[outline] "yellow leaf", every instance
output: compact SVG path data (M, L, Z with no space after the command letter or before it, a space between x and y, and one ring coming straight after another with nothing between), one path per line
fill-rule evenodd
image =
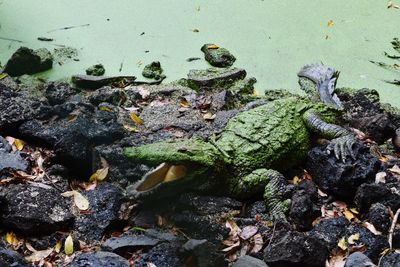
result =
M74 247L73 240L71 235L69 235L66 239L64 245L64 250L65 254L69 256L70 255L74 252Z
M185 100L183 100L180 102L180 106L183 107L187 108L190 107L190 103Z
M62 245L61 239L60 241L59 239L56 243L55 248L54 246L54 251L57 251L55 252L60 253Z
M130 113L130 118L136 123L140 125L144 124L143 123L141 119L134 113Z
M23 141L19 139L15 139L14 142L14 144L19 151L21 151L23 149L24 145Z
M106 107L101 107L100 110L103 111L111 112L112 110L110 108Z
M345 210L343 213L344 216L350 221L355 218L354 214L349 210Z
M123 126L127 131L132 132L139 132L139 131L136 127L132 127L128 125L123 125Z
M0 73L0 80L1 80L7 77L9 75L6 73Z
M296 185L299 183L299 177L297 176L296 175L293 179L293 184Z
M253 89L252 93L253 95L257 95L258 94L256 89Z
M266 224L267 227L272 228L274 226L274 222L272 221L267 221Z
M209 45L206 47L209 49L218 49L219 47L217 45L213 44Z
M390 253L390 248L388 248L384 249L379 255L381 256L385 256L389 251Z
M89 180L91 181L89 182L98 182L102 181L107 177L109 168L108 167L104 167L106 168L99 169L94 173L91 176Z
M355 241L358 241L360 237L359 233L355 233L357 234L354 234L348 237L347 242L348 240L348 243L352 245L355 244Z
M7 232L6 234L6 238L7 244L8 242L11 246L12 245L17 241L17 237L16 237L15 233L11 232Z
M333 27L334 23L333 20L329 20L327 24L328 27Z
M78 209L81 210L88 210L89 208L89 202L82 194L77 191L74 191L74 202Z
M359 212L354 208L350 208L349 210L353 213L355 214L359 214Z
M70 197L74 196L74 191L67 191L63 193L60 194L65 197Z
M211 112L207 112L207 113L203 115L203 119L208 120L214 120L216 116L216 114L212 114Z
M341 238L338 243L339 244L337 244L339 248L341 248L343 250L347 250L347 246L346 243L345 238Z

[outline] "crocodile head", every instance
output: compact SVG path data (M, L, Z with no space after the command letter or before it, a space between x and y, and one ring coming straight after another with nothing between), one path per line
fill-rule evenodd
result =
M129 148L125 148L124 155L133 162L143 163L155 167L147 173L139 180L127 188L127 196L131 199L159 198L178 194L189 188L194 188L204 183L209 177L213 169L223 168L224 165L222 156L214 146L201 140L196 138L184 139L173 141L165 141Z
M314 100L320 101L330 106L334 107L338 109L342 109L342 105L339 99L335 93L336 84L339 76L340 72L334 69L321 64L313 64L304 66L298 73L300 87Z

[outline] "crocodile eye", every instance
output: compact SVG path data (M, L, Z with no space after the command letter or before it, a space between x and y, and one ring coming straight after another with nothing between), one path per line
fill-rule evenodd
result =
M144 191L149 190L162 183L166 182L170 182L182 178L186 175L187 169L184 165L171 165L166 163L162 163L155 169L147 173L143 178L143 182L137 187L137 191Z

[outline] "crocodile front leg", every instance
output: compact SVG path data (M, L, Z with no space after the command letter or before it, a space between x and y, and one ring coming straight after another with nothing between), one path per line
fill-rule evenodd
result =
M284 176L277 171L270 169L258 169L236 181L231 186L231 192L234 196L242 198L248 198L257 194L263 194L264 200L268 211L272 219L284 218L290 207L290 198L289 200L287 182Z
M304 113L303 118L308 128L315 132L324 138L331 139L330 143L327 147L327 152L330 153L333 151L337 159L342 159L343 162L345 162L347 155L354 159L355 157L353 152L352 147L356 141L354 135L343 127L333 124L328 123L322 120L319 115L317 111L313 110L309 110Z

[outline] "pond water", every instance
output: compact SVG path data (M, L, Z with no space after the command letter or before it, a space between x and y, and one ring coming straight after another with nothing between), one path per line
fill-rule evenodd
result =
M259 81L256 85L258 91L276 88L284 88L299 92L296 74L303 64L319 62L332 66L342 72L337 86L363 87L374 88L380 92L383 101L400 106L400 88L382 81L394 79L394 73L380 68L368 61L386 61L382 51L390 51L390 40L399 35L400 9L386 9L386 0L375 1L355 0L299 0L295 1L261 0L215 0L211 1L177 0L98 0L94 1L80 0L0 0L0 38L16 39L23 42L0 40L0 62L4 63L19 46L23 45L32 48L46 47L52 49L60 45L70 46L78 49L80 62L71 61L41 75L54 79L66 77L72 74L83 73L88 66L98 63L105 64L107 75L135 75L139 77L144 65L154 60L160 61L169 80L185 77L189 69L208 67L204 60L186 62L189 57L203 57L200 47L205 43L213 42L230 50L237 58L235 66L244 68ZM53 42L38 42L37 37L54 38ZM87 25L66 30L56 30L65 27Z

